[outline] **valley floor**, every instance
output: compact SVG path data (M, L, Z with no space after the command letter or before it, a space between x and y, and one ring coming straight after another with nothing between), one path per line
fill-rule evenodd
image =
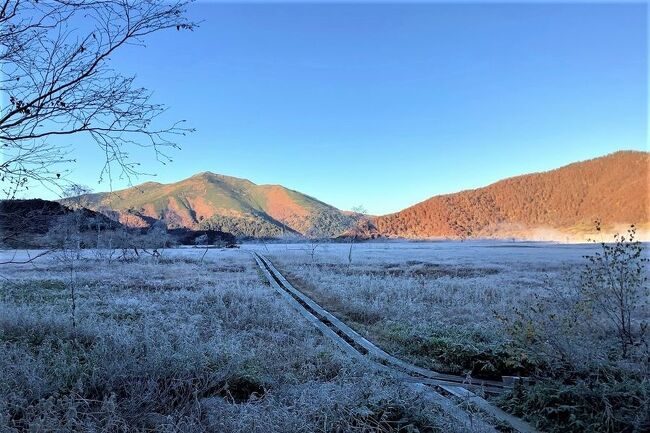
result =
M421 396L383 373L373 372L346 356L286 304L266 283L248 252L257 251L269 257L295 285L354 328L392 354L439 371L490 378L506 375L537 375L551 365L547 359L535 358L521 346L509 323L538 297L561 292L581 270L585 255L596 251L593 245L487 242L375 242L352 245L351 262L349 244L244 244L240 250L197 249L193 248L165 250L161 258L145 256L125 263L103 251L81 251L79 257L73 254L48 254L31 263L0 266L0 431L25 431L350 432L477 431L473 426L462 425L428 404ZM632 403L647 411L647 370L631 378L641 396ZM531 419L549 431L590 431L558 420L539 421L540 412ZM523 406L510 399L498 403L515 413ZM643 424L627 412L624 425L612 420L611 426ZM574 356L589 359L594 354L582 350ZM14 252L0 252L0 262L12 257ZM22 250L16 258L29 256Z
M540 295L552 288L561 289L567 280L580 273L586 255L596 250L593 244L570 244L479 241L462 242L386 242L353 244L350 262L350 244L322 244L315 247L313 259L311 254L314 245L286 244L250 245L245 247L268 255L288 276L290 280L328 309L392 353L407 358L424 366L451 373L467 373L469 366L426 352L424 340L432 337L448 340L450 345L473 344L480 351L490 345L505 345L511 339L504 333L503 324L498 318L511 315L513 308L526 305L535 295ZM516 374L515 370L501 369L486 360L470 369L473 375L499 378L505 374Z

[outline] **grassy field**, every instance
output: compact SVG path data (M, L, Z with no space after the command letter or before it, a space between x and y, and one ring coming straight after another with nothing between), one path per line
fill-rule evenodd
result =
M210 250L201 263L202 250L165 250L162 259L143 258L127 263L97 258L93 252L85 251L83 259L49 255L29 265L4 265L0 272L3 276L0 310L0 432L51 432L76 431L118 432L133 431L234 432L469 431L426 404L420 396L381 374L371 372L349 359L284 303L262 280L249 254L242 251ZM72 298L74 288L74 323Z
M587 257L598 253L602 246L591 244L576 245L474 241L470 242L403 243L381 242L353 245L351 263L348 244L305 245L259 245L251 247L270 256L293 283L359 332L392 354L429 368L443 372L495 379L510 375L530 377L535 383L522 395L511 395L499 402L506 409L529 420L543 430L562 432L600 431L607 432L647 431L650 427L649 403L650 399L649 351L643 328L650 317L646 283L631 309L631 322L640 336L623 357L618 346L616 327L596 303L610 301L587 296L584 278L585 272L592 276L601 270L586 267Z
M310 294L323 305L390 351L426 366L452 373L463 373L469 370L475 376L494 377L517 373L517 359L498 359L499 349L511 341L497 317L510 315L513 307L526 304L535 296L549 289L550 284L560 289L568 277L579 272L584 255L595 251L591 245L570 245L470 242L461 243L441 242L437 243L368 243L353 246L352 263L348 261L349 246L344 244L319 245L312 261L310 250L294 245L269 245L269 255L287 274L296 285ZM474 366L465 365L467 349L487 357L483 360L477 358ZM266 248L257 246L257 250L264 253Z
M527 389L502 398L496 403L550 432L637 432L648 431L648 346L636 345L625 358L616 355L616 341L607 322L595 314L568 325L564 319L573 317L574 288L585 265L583 256L595 253L597 246L529 243L455 242L422 243L374 242L353 245L351 263L347 244L245 244L241 250L212 250L188 249L165 250L159 259L147 256L128 262L109 259L105 253L85 250L80 255L53 253L28 264L2 266L0 270L0 431L87 431L110 432L138 431L231 432L436 432L473 431L446 417L405 386L350 359L299 316L265 282L247 250L256 250L272 259L282 272L299 288L388 352L423 366L446 372L490 378L521 374L535 379ZM634 324L650 318L647 305L634 310Z

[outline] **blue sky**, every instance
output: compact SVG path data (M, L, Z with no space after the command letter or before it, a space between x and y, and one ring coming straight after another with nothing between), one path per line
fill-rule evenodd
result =
M360 204L374 214L393 212L436 194L482 186L505 177L548 169L622 149L647 149L647 15L645 5L579 4L226 4L200 2L191 7L191 16L204 22L195 32L165 32L147 40L147 47L130 47L113 58L115 69L137 76L137 83L154 91L154 100L171 106L166 119L186 119L197 132L183 139L172 165L160 166L149 153L133 152L133 158L142 161L144 170L158 174L154 179L143 177L137 180L177 181L204 170L246 178L258 183L278 183L344 209ZM70 178L100 191L110 186L97 184L102 154L77 140L78 162ZM126 184L114 182L113 190Z

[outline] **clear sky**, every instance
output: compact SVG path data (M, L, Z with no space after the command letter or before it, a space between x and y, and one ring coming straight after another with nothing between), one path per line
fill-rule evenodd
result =
M173 182L205 170L249 179L257 183L281 184L346 210L361 203L373 214L393 212L436 194L482 186L508 176L549 169L623 149L647 149L647 5L581 4L226 4L200 2L191 7L191 16L204 22L195 32L167 32L148 39L146 48L131 47L113 58L115 69L136 75L138 84L154 90L154 100L169 105L168 119L186 119L198 131L182 140L171 166L159 166L149 154L133 153L145 170L159 174L154 179L143 177L137 181ZM101 154L89 145L79 145L79 162L70 178L98 190L109 190L109 185L97 185ZM113 189L127 186L118 182Z

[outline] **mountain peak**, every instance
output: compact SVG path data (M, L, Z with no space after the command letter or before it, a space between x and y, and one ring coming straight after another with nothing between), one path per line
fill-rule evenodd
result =
M186 181L190 179L201 179L207 181L215 181L215 180L228 183L244 183L254 185L256 184L247 179L232 176L216 173L209 171L203 171L205 172L200 172L193 175L189 178L184 180Z
M544 172L527 174L505 179L481 188L436 196L396 213L373 218L378 234L389 237L421 238L518 238L551 240L584 239L586 233L592 233L594 219L601 219L605 227L616 228L634 222L642 231L650 228L648 213L648 169L650 165L650 152L626 150ZM249 180L205 171L177 183L165 184L151 182L114 193L100 193L86 196L91 210L111 209L111 215L118 215L121 223L134 226L147 226L151 221L164 220L170 228L216 229L242 236L281 236L298 233L333 237L344 232L354 217L349 213L343 212L312 197L279 185L257 185Z
M117 215L120 222L132 226L146 226L156 220L163 220L169 228L214 229L230 232L236 235L260 237L293 234L319 233L325 236L334 236L345 230L349 217L337 209L308 196L279 185L257 185L249 180L205 171L180 181L168 184L148 183L114 193L100 193L87 197L90 209L110 209L112 215Z

